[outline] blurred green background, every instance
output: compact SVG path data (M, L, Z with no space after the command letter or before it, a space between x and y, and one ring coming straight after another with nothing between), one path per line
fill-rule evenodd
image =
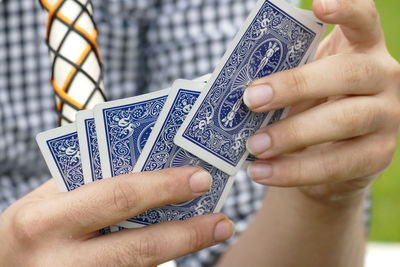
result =
M377 241L400 241L400 154L400 147L398 147L395 158L392 164L373 186L372 195L373 200L372 213L372 220L370 236L370 240ZM382 24L384 30L389 51L400 62L400 19L399 15L400 9L400 0L375 0L376 5L380 13ZM312 0L302 0L302 4L303 8L311 9Z

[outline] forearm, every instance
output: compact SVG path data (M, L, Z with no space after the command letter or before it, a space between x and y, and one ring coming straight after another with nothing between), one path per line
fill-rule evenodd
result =
M350 199L343 200L334 204L330 203L322 204L307 197L297 189L285 189L271 188L265 198L263 206L250 225L247 231L240 236L236 244L231 247L220 260L219 266L265 266L278 267L282 266L331 267L353 267L362 266L363 261L365 234L363 219L362 205L364 196L361 194Z

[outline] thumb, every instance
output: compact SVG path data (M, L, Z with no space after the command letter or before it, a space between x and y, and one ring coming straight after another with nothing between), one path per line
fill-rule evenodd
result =
M338 24L344 35L352 45L361 46L374 46L382 40L383 34L380 25L378 12L377 11L373 0L313 0L313 10L316 16L323 21L332 24Z

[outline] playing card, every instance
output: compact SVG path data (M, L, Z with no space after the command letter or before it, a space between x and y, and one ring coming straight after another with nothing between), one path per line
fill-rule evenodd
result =
M176 144L226 173L233 175L237 172L248 155L245 144L249 136L262 126L267 125L275 112L261 113L250 112L243 101L243 93L246 87L254 80L274 73L296 67L304 63L312 51L310 50L322 35L322 29L315 22L300 14L295 8L280 0L259 0L256 6L228 49L187 118L179 130L174 140Z
M274 113L270 120L269 119L268 125L272 124L279 120L284 119L290 111L290 107L274 111ZM304 15L309 17L313 19L316 24L320 27L324 33L326 30L327 25L315 17L314 13L311 11L298 8L298 11ZM319 42L314 42L315 44L310 48L311 52L305 61L304 64L306 64L312 61L317 51L317 49ZM250 154L246 159L246 162L253 162L257 160L255 156Z
M99 180L103 178L102 172L98 145L96 128L94 118L94 114L92 110L87 110L83 111L78 111L76 118L76 124L78 135L80 149L81 155L82 167L84 179L85 184Z
M298 12L304 16L313 20L321 29L322 33L320 38L322 38L323 33L325 33L327 26L327 24L318 19L313 12L314 11L297 8ZM320 39L318 42L314 42L314 43L311 48L310 47L311 52L305 61L304 64L306 64L310 62L314 59L315 54L316 54Z
M112 177L125 174L132 172L134 166L150 134L168 95L169 89L165 89L160 91L130 98L103 103L96 106L94 112L95 125L97 133L102 173L104 178Z
M134 168L133 172L142 172L151 171L174 167L189 166L198 166L208 171L213 176L213 182L210 191L203 195L193 200L183 203L166 206L150 210L138 216L120 224L125 227L134 227L175 220L183 220L198 215L219 212L233 182L233 178L195 156L175 145L173 141L175 134L195 102L201 91L205 85L203 82L196 82L184 80L177 80L173 85L165 104L149 138Z
M38 134L36 138L37 142L52 175L60 191L64 192L73 190L83 185L84 182L81 161L81 156L79 146L78 136L75 124L71 124L57 128Z
M124 230L125 230L125 228L117 225L114 225L110 226L110 233L117 232Z
M193 82L200 82L207 83L210 78L211 78L211 74L209 73L210 74L206 74L193 80Z

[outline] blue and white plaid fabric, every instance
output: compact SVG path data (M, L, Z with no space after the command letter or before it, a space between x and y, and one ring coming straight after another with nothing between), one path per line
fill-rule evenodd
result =
M211 72L224 52L227 46L249 13L256 0L93 0L95 17L99 32L99 42L105 68L106 93L109 100L124 98L166 88L176 79L181 78L191 79ZM50 84L50 62L45 41L45 17L37 0L0 0L0 211L51 177L35 141L35 136L40 132L56 127L57 117L54 106L54 94ZM241 171L222 211L237 224L238 233L244 230L251 216L260 206L266 188L250 181ZM229 243L224 243L177 260L180 266L211 266Z

